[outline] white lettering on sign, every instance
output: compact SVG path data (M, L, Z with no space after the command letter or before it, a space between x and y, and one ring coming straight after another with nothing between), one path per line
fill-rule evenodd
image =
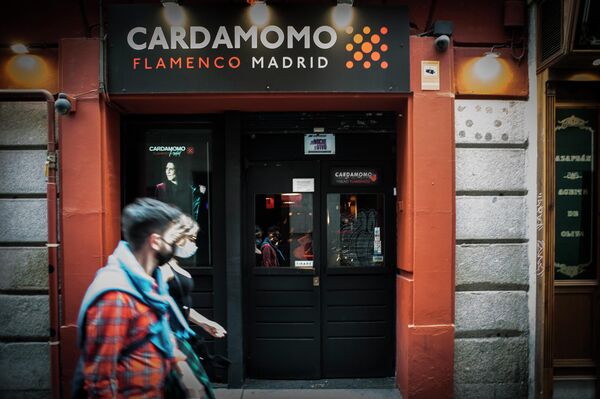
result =
M373 174L373 172L364 172L360 171L362 172L335 172L335 177L342 178L360 178L371 177Z
M189 47L187 43L183 40L185 37L186 33L184 28L182 27L174 27L171 31L172 35L171 36L171 47L176 49L178 44L182 49L188 49Z
M297 44L308 50L313 45L320 49L326 50L334 46L337 41L337 32L333 27L325 25L317 27L311 34L311 29L308 25L298 30L292 26L288 26L284 29L275 25L268 25L259 32L257 26L252 26L246 30L239 26L233 26L233 33L225 26L220 26L213 37L208 29L202 26L191 26L187 29L179 26L173 26L168 29L158 26L152 32L149 45L147 41L148 32L146 27L134 27L127 33L127 43L130 48L137 51L161 48L165 50L188 49L202 49L210 46L214 49L222 48L233 49L240 49L243 43L250 42L250 48L257 49L259 41L265 49L277 49L283 46L289 49L295 48Z
M155 29L149 44L148 47L149 50L153 50L156 46L160 46L164 49L169 48L169 45L162 29Z
M257 49L257 27L253 26L248 29L248 31L244 31L242 27L238 26L234 26L234 44L235 48L240 48L241 44L241 40L247 41L250 40L252 49Z
M223 45L229 49L233 49L233 45L230 39L226 29L223 25L218 30L214 41L213 42L212 48L215 49Z
M583 154L581 155L556 155L556 159L555 157L556 162L591 162L592 158L592 156L588 154Z
M303 48L307 49L310 48L310 29L307 25L299 31L300 32L296 31L293 26L288 27L287 46L289 48L294 48L293 40L299 41L303 41Z
M584 231L561 231L560 234L561 237L568 238L573 238L584 237Z
M150 152L155 152L174 151L185 151L187 147L183 146L150 146L149 149Z
M279 59L275 57L266 57L262 56L260 57L252 57L251 67L254 69L281 69L279 68L288 69L295 65L296 68L311 69L322 69L328 67L328 59L322 56L316 57L304 57L300 56L294 58L286 56L282 57Z
M139 44L134 41L134 36L139 33L143 34L145 35L147 31L146 32L146 28L142 27L137 27L130 30L127 36L127 42L130 47L135 50L144 50L146 47L146 42L144 41L143 43Z
M210 40L210 34L208 30L204 27L192 26L190 29L190 49L201 49L207 46ZM198 42L198 33L202 33L203 37L202 41Z
M567 212L567 216L570 217L579 217L579 211L575 210L568 210Z
M588 189L559 189L558 194L560 196L577 196L588 195Z

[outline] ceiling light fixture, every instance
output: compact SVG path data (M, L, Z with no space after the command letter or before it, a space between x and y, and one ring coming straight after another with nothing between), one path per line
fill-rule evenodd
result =
M178 1L174 0L161 0L161 4L164 6L163 13L164 17L167 22L170 26L182 26L186 24L187 19L185 11L180 5Z
M336 7L334 7L332 16L334 25L339 29L343 29L349 26L352 21L353 17L353 0L338 0Z
M29 48L25 45L21 43L16 43L12 45L11 44L10 49L16 54L25 54L29 53Z
M266 25L269 19L269 13L270 15L269 9L266 3L266 1L262 0L247 0L248 4L250 4L250 8L249 15L251 20L253 24L258 26L262 26Z

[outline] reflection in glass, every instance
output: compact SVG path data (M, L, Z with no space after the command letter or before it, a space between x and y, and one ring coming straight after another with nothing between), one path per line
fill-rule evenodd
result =
M260 194L255 196L255 265L262 267L313 267L312 237L313 231L313 200L312 193L283 193L279 194Z
M384 262L383 241L384 199L382 194L327 194L327 220L328 266L333 267L383 266Z

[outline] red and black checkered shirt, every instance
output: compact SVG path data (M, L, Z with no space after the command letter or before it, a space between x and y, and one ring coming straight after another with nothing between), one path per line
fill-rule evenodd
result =
M86 312L86 340L84 362L85 387L89 397L98 398L163 398L165 377L170 370L172 359L166 359L149 340L125 356L120 356L123 349L134 343L144 339L148 332L149 326L157 321L157 316L149 307L126 293L112 291L102 295Z

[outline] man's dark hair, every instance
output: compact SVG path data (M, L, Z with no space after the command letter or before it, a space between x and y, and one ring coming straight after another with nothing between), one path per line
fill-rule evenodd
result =
M124 208L121 220L124 239L129 243L133 252L141 249L148 236L154 233L161 234L174 222L178 220L183 213L177 208L155 199L149 198L139 198Z
M270 226L267 231L268 234L276 232L279 233L280 231L279 227L275 225L271 226Z

